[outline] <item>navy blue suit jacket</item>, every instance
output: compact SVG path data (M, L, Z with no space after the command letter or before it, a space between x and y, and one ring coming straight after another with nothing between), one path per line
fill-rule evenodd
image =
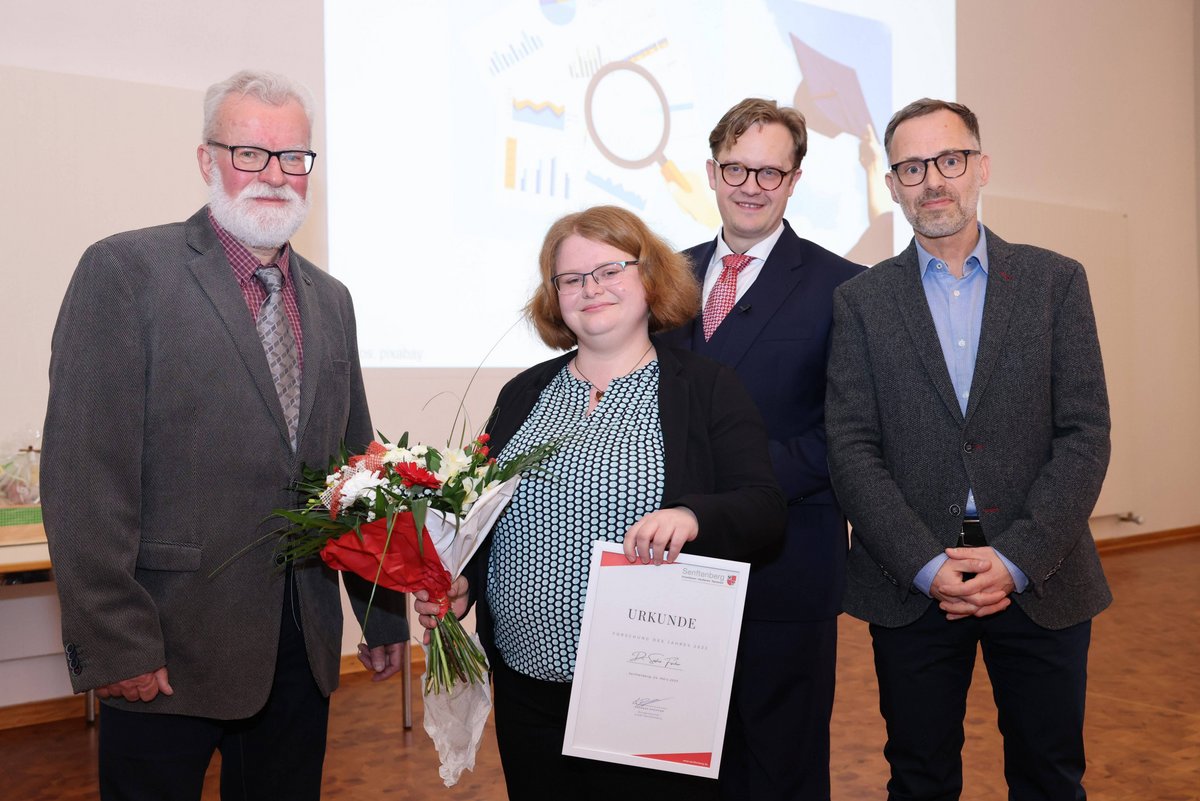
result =
M797 235L785 221L786 227L757 278L708 342L704 342L701 319L662 335L663 341L695 351L733 368L755 402L767 426L773 472L789 503L786 537L770 559L757 560L749 582L745 618L753 620L818 620L835 616L841 611L847 544L845 520L833 497L828 470L824 421L825 377L830 340L833 292L836 287L865 269ZM716 246L715 239L685 251L701 282Z

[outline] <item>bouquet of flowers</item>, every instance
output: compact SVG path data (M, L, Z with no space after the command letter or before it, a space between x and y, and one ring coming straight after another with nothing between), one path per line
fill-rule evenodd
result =
M327 472L305 468L297 487L305 502L299 510L279 509L275 513L294 524L279 548L284 562L317 554L333 569L353 572L376 585L403 592L428 591L431 599L441 603L441 623L432 633L425 689L437 693L450 689L457 681L481 682L488 667L484 655L468 637L450 609L447 592L507 504L522 473L535 467L553 451L553 445L543 445L500 466L489 454L488 434L482 434L464 448L437 449L420 444L409 446L407 433L393 444L383 437L370 443L364 455L341 455Z
M437 449L419 444L409 446L407 433L394 444L381 436L362 455L348 456L344 451L325 472L305 468L297 487L304 501L302 508L274 512L294 524L279 545L282 562L317 555L333 569L351 571L378 586L402 592L428 591L430 599L441 603L439 625L431 631L424 684L425 728L437 746L442 763L440 773L447 787L456 783L463 769L472 768L491 704L486 675L489 666L475 634L468 637L450 607L447 593L510 500L522 473L537 468L558 446L554 443L542 445L501 465L489 455L488 435L482 434L464 448Z

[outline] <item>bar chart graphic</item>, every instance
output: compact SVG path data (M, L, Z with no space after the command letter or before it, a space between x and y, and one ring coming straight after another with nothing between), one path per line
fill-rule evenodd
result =
M509 136L505 141L504 178L503 183L505 189L531 194L543 195L549 197L559 197L565 200L570 199L571 183L569 173L558 168L558 157L534 158L523 164L518 162L518 139Z
M520 39L503 49L493 51L489 61L489 70L493 76L497 75L520 62L542 48L543 44L541 37L522 31Z

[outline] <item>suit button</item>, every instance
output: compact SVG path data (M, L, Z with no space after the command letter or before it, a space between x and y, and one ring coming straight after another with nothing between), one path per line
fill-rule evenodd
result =
M82 666L76 664L72 669L72 673L77 676L81 674L82 670Z
M959 505L953 503L948 510L950 514L957 517L961 514L961 509Z
M73 656L76 652L76 646L72 643L68 643L66 646L66 653Z
M969 453L973 452L974 448L974 444L969 442L964 444L963 449L964 447L964 452Z

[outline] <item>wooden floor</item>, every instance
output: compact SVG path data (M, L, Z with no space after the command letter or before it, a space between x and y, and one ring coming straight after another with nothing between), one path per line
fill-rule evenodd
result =
M1106 553L1103 562L1117 598L1113 606L1096 620L1093 632L1087 724L1088 771L1085 781L1092 801L1180 801L1200 798L1200 579L1200 538L1174 544ZM501 801L506 797L490 728L475 770L449 791L438 780L436 754L418 722L413 732L402 731L398 688L393 684L373 685L358 675L347 677L333 701L324 797L333 801L380 797L405 801L483 799ZM887 769L882 758L883 735L866 625L842 616L839 663L839 684L833 723L833 798L848 800L882 798ZM94 799L96 731L79 721L66 721L0 732L0 797L25 801ZM1000 746L987 677L980 666L973 685L968 710L964 801L1005 799ZM218 799L215 782L209 781L203 799Z

